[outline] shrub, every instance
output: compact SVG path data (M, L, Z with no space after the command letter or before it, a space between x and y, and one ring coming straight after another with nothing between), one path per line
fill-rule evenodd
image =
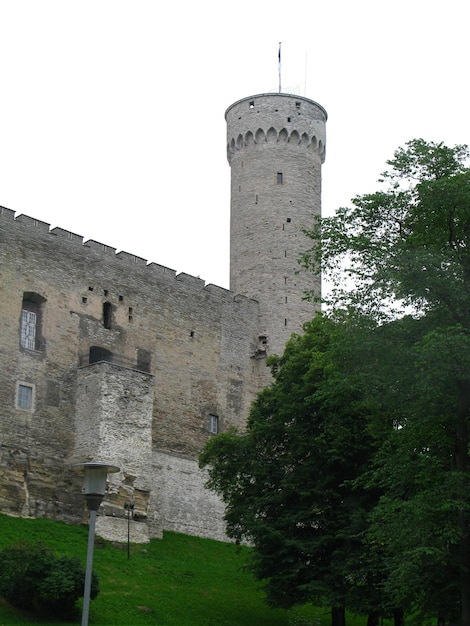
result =
M85 568L77 557L56 556L53 551L41 543L33 544L26 542L22 542L5 548L0 553L0 594L13 606L46 615L52 615L63 618L73 618L77 600L83 595L85 574ZM99 585L97 576L93 573L90 596L92 600L98 595Z

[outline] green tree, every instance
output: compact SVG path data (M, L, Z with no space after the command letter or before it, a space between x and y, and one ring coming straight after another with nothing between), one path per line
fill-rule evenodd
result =
M334 217L321 220L310 234L322 242L303 255L303 264L330 279L333 285L328 304L332 307L352 307L380 321L393 334L400 325L389 321L409 313L408 323L419 335L402 347L408 361L402 366L408 375L404 377L399 366L390 371L388 355L379 365L376 377L387 390L389 419L383 423L395 422L395 428L383 430L384 442L371 483L386 490L374 516L378 538L384 538L389 587L407 601L407 588L414 596L415 605L424 610L431 605L437 613L452 613L442 594L435 592L445 579L448 597L454 598L454 588L459 587L462 626L470 626L470 574L469 451L468 423L470 408L470 179L468 147L428 143L418 138L398 150L382 177L383 190L355 198L351 207L340 209Z
M367 594L368 573L361 568L364 535L366 530L366 511L371 505L371 493L352 485L368 463L373 449L373 440L367 433L366 427L372 408L363 398L358 382L340 365L355 351L349 348L348 337L354 338L346 324L319 316L305 326L305 334L291 338L282 357L270 359L275 382L260 393L252 408L245 434L223 433L208 442L200 457L200 465L209 471L208 486L219 494L226 504L227 533L234 539L250 541L254 546L252 568L257 578L264 582L268 601L271 605L285 607L312 601L331 607L333 626L344 625L344 608L361 597L361 609L369 613L381 612L380 598Z

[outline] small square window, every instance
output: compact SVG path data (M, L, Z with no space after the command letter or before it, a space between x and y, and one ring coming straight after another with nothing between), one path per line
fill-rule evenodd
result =
M217 434L218 432L219 420L218 416L211 414L209 416L209 432L213 434Z
M16 408L29 411L33 410L34 398L34 386L24 383L18 383L16 393Z

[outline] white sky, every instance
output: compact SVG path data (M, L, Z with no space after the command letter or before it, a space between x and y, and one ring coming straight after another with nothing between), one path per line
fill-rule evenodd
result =
M0 0L0 205L117 248L228 288L229 254L229 168L226 158L225 109L238 99L278 89L278 43L282 40L282 88L318 101L328 112L326 162L323 168L323 212L328 215L355 195L376 190L378 177L396 148L415 137L449 143L470 143L469 25L470 11L466 0L448 0L444 3L427 0L299 0L292 2L273 0L172 0Z

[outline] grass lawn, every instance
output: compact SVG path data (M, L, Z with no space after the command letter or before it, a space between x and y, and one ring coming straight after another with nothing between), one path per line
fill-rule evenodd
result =
M300 607L292 611L271 609L263 602L263 594L257 583L244 567L249 557L249 548L173 533L165 533L162 540L153 540L148 544L132 544L129 561L127 553L127 544L115 544L97 539L94 554L94 570L100 578L100 594L90 605L89 626L137 626L141 625L164 626L330 626L329 611L310 606ZM85 564L88 528L44 520L21 519L0 515L0 549L20 540L41 541L61 554L80 557ZM42 621L13 609L0 601L0 626L15 624L35 624L63 626L61 622ZM350 616L347 626L362 626L366 624L366 617Z

